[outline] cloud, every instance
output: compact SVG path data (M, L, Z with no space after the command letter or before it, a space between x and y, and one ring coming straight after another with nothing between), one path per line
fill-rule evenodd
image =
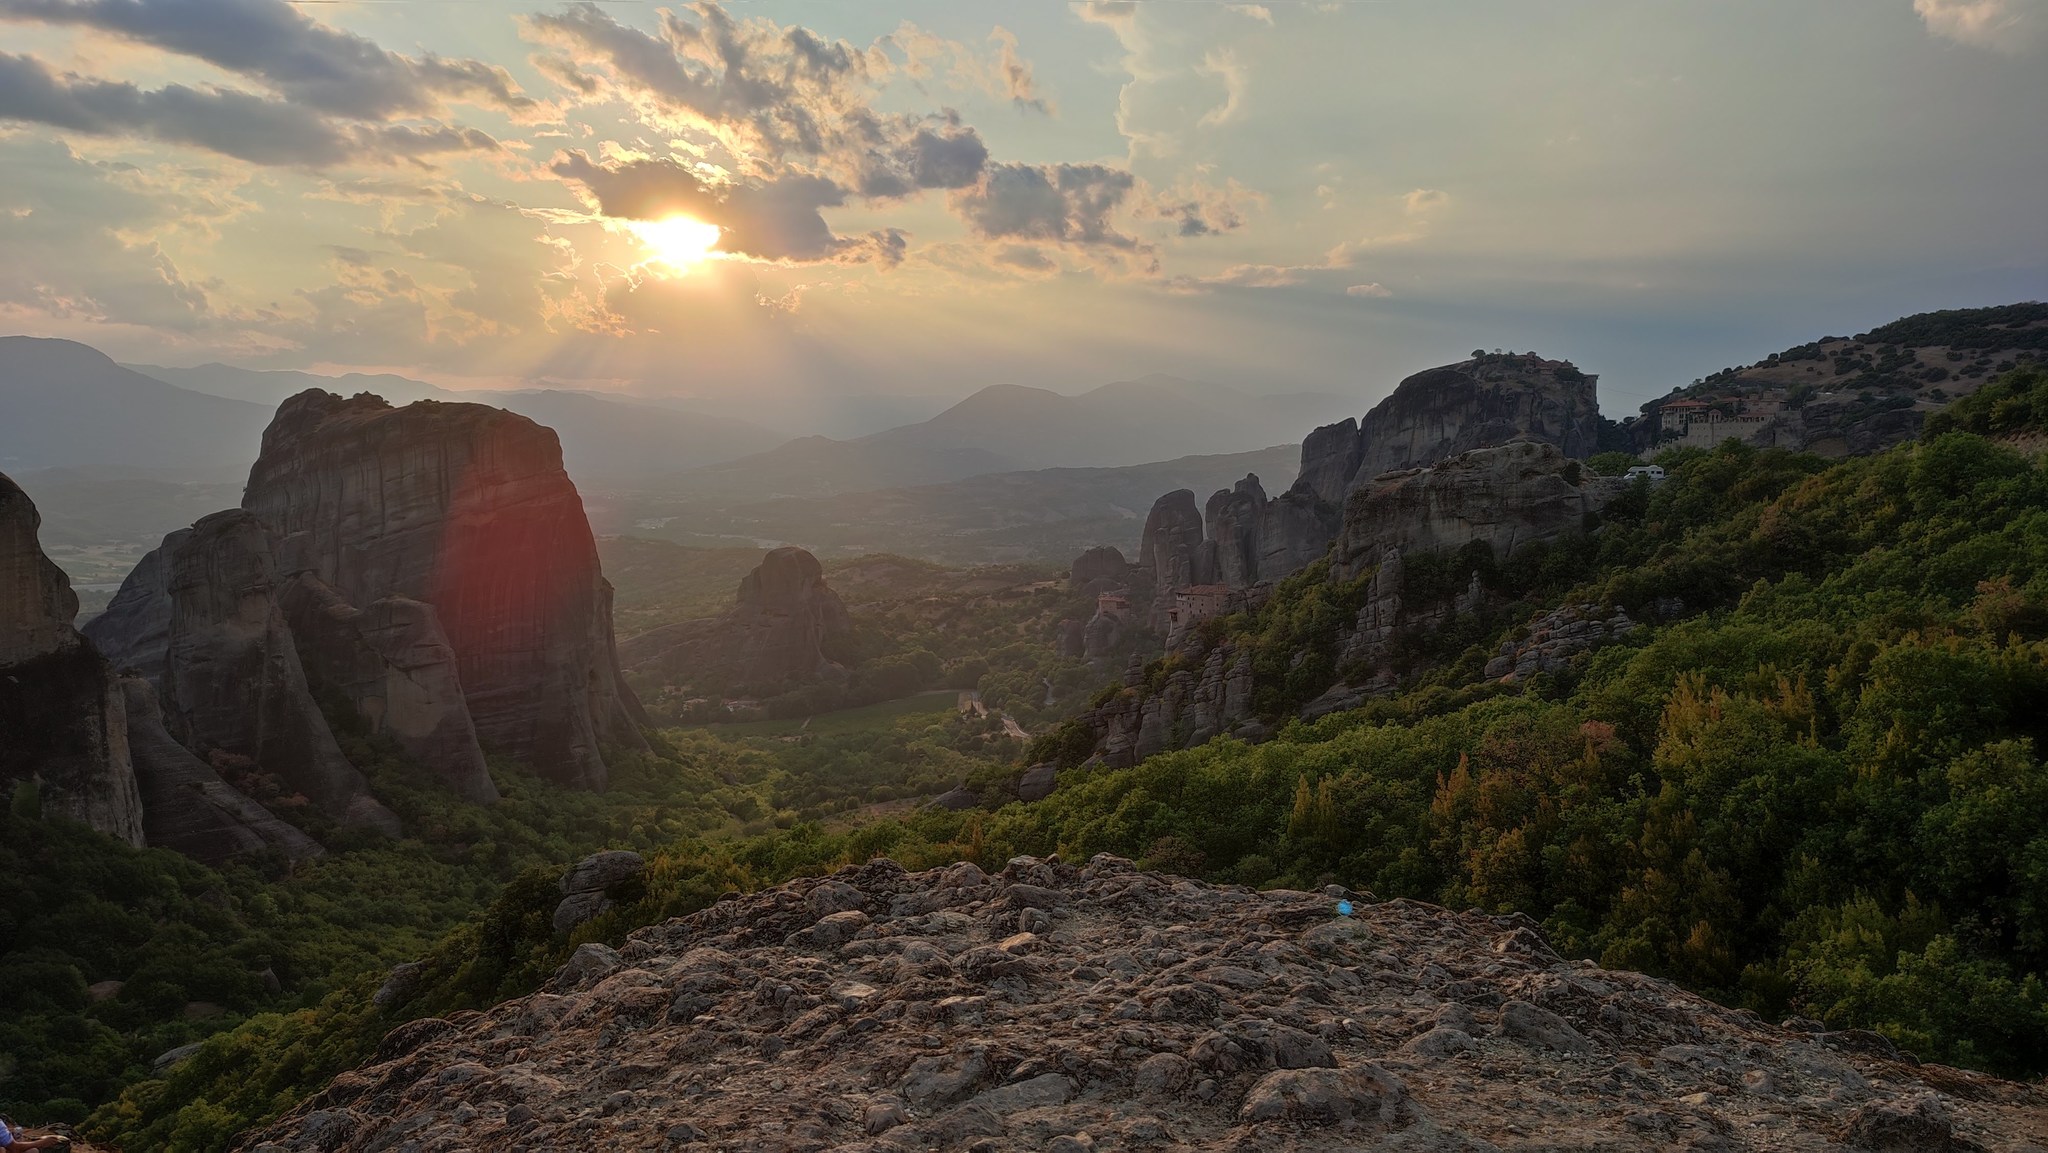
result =
M587 100L623 99L636 104L649 122L680 132L709 135L744 175L774 178L795 170L813 171L863 198L897 198L930 188L960 188L975 182L988 153L977 132L949 110L919 115L880 112L873 106L879 84L892 66L882 47L869 50L766 19L737 20L715 3L695 3L682 13L664 12L654 34L623 25L587 2L553 15L526 16L521 22L527 37L554 51L539 61L548 73ZM1004 82L1011 97L1032 100L1029 67L1016 60L1017 73Z
M1122 39L1135 25L1139 4L1134 0L1080 0L1072 6L1077 15L1085 22L1099 24L1110 28Z
M1134 188L1136 179L1128 171L1097 164L1030 165L1009 163L988 165L978 185L955 193L952 202L955 211L980 238L1054 243L1129 251L1145 251L1145 245L1116 229L1110 219Z
M2024 54L2037 46L2048 33L2048 0L1914 0L1914 10L1921 18L1930 34L1961 44L2010 55Z
M1450 198L1446 192L1439 190L1416 188L1403 197L1404 209L1411 215L1422 215L1436 210L1448 204Z
M1265 197L1231 179L1220 189L1196 179L1177 186L1156 198L1149 208L1149 214L1173 222L1176 234L1182 238L1192 238L1232 231L1242 227L1251 207L1265 204Z
M234 195L235 179L216 173L88 160L60 141L19 136L0 142L0 249L0 313L34 315L39 329L53 327L91 339L90 326L135 326L150 329L153 341L178 343L201 334L224 334L229 343L243 343L242 324L257 318L222 302L223 283L185 269L166 246L210 239L221 225L248 212L251 206Z
M1216 49L1207 53L1197 71L1220 78L1224 88L1224 102L1201 115L1198 122L1202 126L1214 126L1228 123L1238 117L1248 79L1248 70L1237 59L1235 54L1226 49Z
M455 153L497 151L497 142L483 132L447 126L365 125L338 123L300 105L231 90L173 85L148 91L131 84L54 73L34 57L0 53L0 119L36 123L94 136L138 136L203 148L256 164L323 168L352 163L426 162L427 158Z
M995 264L1032 275L1048 275L1058 270L1059 265L1040 249L1029 245L1007 245L997 251L992 259Z
M790 173L772 180L751 178L721 184L680 163L665 159L636 159L609 165L596 163L580 150L557 154L549 167L556 175L584 186L604 217L650 221L681 213L721 228L716 250L771 261L806 262L874 260L890 268L901 260L906 243L901 230L883 230L862 238L839 237L824 219L821 210L844 205L847 191L823 176Z
M1229 11L1264 23L1270 26L1274 24L1274 20L1271 10L1264 5L1249 3L1228 3L1223 6Z
M1016 35L1005 28L998 26L991 32L990 39L998 45L998 54L994 70L1003 96L1019 107L1050 115L1052 110L1049 102L1037 93L1032 65L1018 55Z
M329 114L357 119L382 120L436 112L445 101L456 100L520 112L533 107L504 69L475 60L444 58L431 53L412 58L391 52L362 37L316 22L283 0L0 0L0 18L90 28L205 62L257 80L287 100Z
M1346 295L1355 297L1378 298L1387 298L1393 295L1392 291L1376 282L1350 285L1345 290Z

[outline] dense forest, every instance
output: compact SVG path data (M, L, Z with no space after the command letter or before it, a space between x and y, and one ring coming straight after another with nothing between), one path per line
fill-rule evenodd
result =
M485 1005L533 989L581 940L619 941L636 926L703 907L719 895L886 854L914 868L963 858L994 865L1016 853L1119 853L1159 868L1260 887L1339 882L1378 894L1534 916L1560 952L1666 976L1733 1006L1883 1032L1925 1059L2032 1077L2048 1071L2048 715L2048 469L2022 451L2042 433L2048 374L2028 366L1952 406L1918 443L1844 462L1734 445L1662 454L1670 479L1617 501L1585 538L1504 557L1409 558L1407 579L1419 599L1481 567L1494 608L1408 639L1402 692L1250 744L1224 739L1123 770L1072 769L1047 801L957 812L860 804L1014 774L1018 751L949 710L788 738L672 729L602 797L558 793L509 765L493 766L508 801L482 811L420 786L386 750L355 747L416 835L404 843L355 845L294 870L259 861L217 873L161 851L139 852L35 815L33 795L16 795L0 850L7 888L4 1046L13 1058L0 1107L65 1120L123 1147L216 1148L367 1056L399 1021ZM1254 646L1271 715L1299 704L1286 672L1328 655L1363 586L1330 582L1320 567L1287 582L1260 611L1210 623L1214 639ZM1567 603L1622 607L1645 625L1560 672L1503 685L1478 675L1485 657L1535 609ZM641 849L651 868L613 911L563 937L548 924L561 868L602 843ZM389 964L425 961L406 996L372 1002ZM210 1034L192 1059L152 1072L157 1051ZM1057 753L1073 730L1051 729L1032 754ZM127 975L113 996L87 987L108 972Z

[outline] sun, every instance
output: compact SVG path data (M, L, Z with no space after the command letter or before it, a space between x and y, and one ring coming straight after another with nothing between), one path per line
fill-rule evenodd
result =
M718 226L683 215L672 215L656 221L627 221L628 230L649 253L647 263L660 266L672 274L683 274L718 255L715 248L721 237L721 230Z

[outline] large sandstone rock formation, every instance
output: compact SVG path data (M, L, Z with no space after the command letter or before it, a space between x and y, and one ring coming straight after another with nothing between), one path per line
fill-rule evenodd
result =
M1435 466L1381 475L1351 498L1333 551L1333 575L1347 581L1377 563L1389 548L1410 552L1452 549L1483 540L1500 559L1525 545L1584 530L1587 521L1627 487L1620 479L1595 476L1550 443L1518 439L1505 445L1469 451Z
M40 515L26 494L9 478L0 473L0 787L31 780L37 784L42 812L75 820L135 845L143 843L142 806L131 764L123 700L106 661L72 626L79 604L65 574L40 550Z
M1914 1061L1874 1034L1773 1026L1655 979L1559 958L1526 917L1467 913L1340 890L1259 893L1137 871L1129 862L1100 855L1083 866L1019 857L992 877L968 862L914 874L885 859L798 881L635 932L620 950L585 943L542 992L483 1011L410 1021L388 1032L374 1058L239 1145L250 1153L527 1148L823 1150L876 1153L916 1150L1399 1150L1473 1153L1504 1149L2024 1150L2036 1147L2047 1102L2038 1088Z
M344 756L309 689L296 643L279 604L277 572L265 527L249 512L229 510L203 518L178 541L164 568L171 613L162 665L163 700L170 725L185 746L204 759L217 753L242 758L339 819L397 834L397 819L371 796L364 775Z
M1193 490L1179 489L1159 497L1149 512L1142 534L1138 565L1154 574L1156 587L1168 590L1189 585L1211 583L1215 578L1214 560L1204 549L1204 525L1202 513Z
M602 788L608 778L601 745L644 749L638 702L620 681L611 625L611 587L603 578L579 494L564 470L555 434L523 417L484 405L420 402L397 409L369 393L348 399L311 389L281 404L250 474L243 505L275 534L282 572L309 572L358 609L395 596L431 605L458 666L455 673L482 746L524 759L553 780L578 787Z
M734 608L721 617L663 626L621 643L620 652L626 667L667 676L688 678L689 683L767 689L821 679L840 669L832 657L850 639L852 624L841 598L825 581L822 566L811 553L796 547L772 549L740 583Z
M1586 458L1596 450L1599 418L1595 376L1580 372L1567 362L1511 354L1481 358L1420 372L1404 380L1389 396L1374 407L1360 424L1358 462L1348 488L1354 492L1382 472L1425 466L1473 449L1498 445L1517 437L1552 444L1568 457Z
M86 625L85 633L132 682L125 686L128 706L145 705L145 715L129 718L150 840L208 861L274 846L294 856L306 856L312 843L222 778L212 762L221 756L252 773L268 774L336 820L396 834L398 819L372 797L362 773L344 756L307 682L300 646L282 611L280 584L268 533L252 515L229 509L169 535L132 570L105 611Z
M1567 363L1511 354L1487 356L1418 373L1404 380L1361 421L1352 419L1315 429L1303 440L1298 477L1286 492L1270 499L1254 475L1212 495L1198 516L1193 493L1184 489L1159 498L1146 522L1139 565L1149 570L1154 597L1151 625L1164 631L1173 591L1217 582L1237 590L1287 577L1323 557L1345 523L1347 504L1355 493L1373 487L1382 473L1429 466L1466 452L1519 439L1551 445L1566 458L1585 458L1596 449L1599 421L1594 378Z

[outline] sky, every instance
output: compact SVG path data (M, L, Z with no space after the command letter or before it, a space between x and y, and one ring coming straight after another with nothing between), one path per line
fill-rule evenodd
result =
M822 393L956 396L1002 382L1072 392L1157 371L1265 392L1324 391L1375 399L1406 374L1488 347L1538 351L1600 374L1603 408L1616 417L1677 384L1823 335L1852 334L1911 312L2048 297L2048 0L1266 0L976 0L527 3L520 0L0 0L0 331L72 338L131 362L399 372L458 387L537 383L789 405Z

